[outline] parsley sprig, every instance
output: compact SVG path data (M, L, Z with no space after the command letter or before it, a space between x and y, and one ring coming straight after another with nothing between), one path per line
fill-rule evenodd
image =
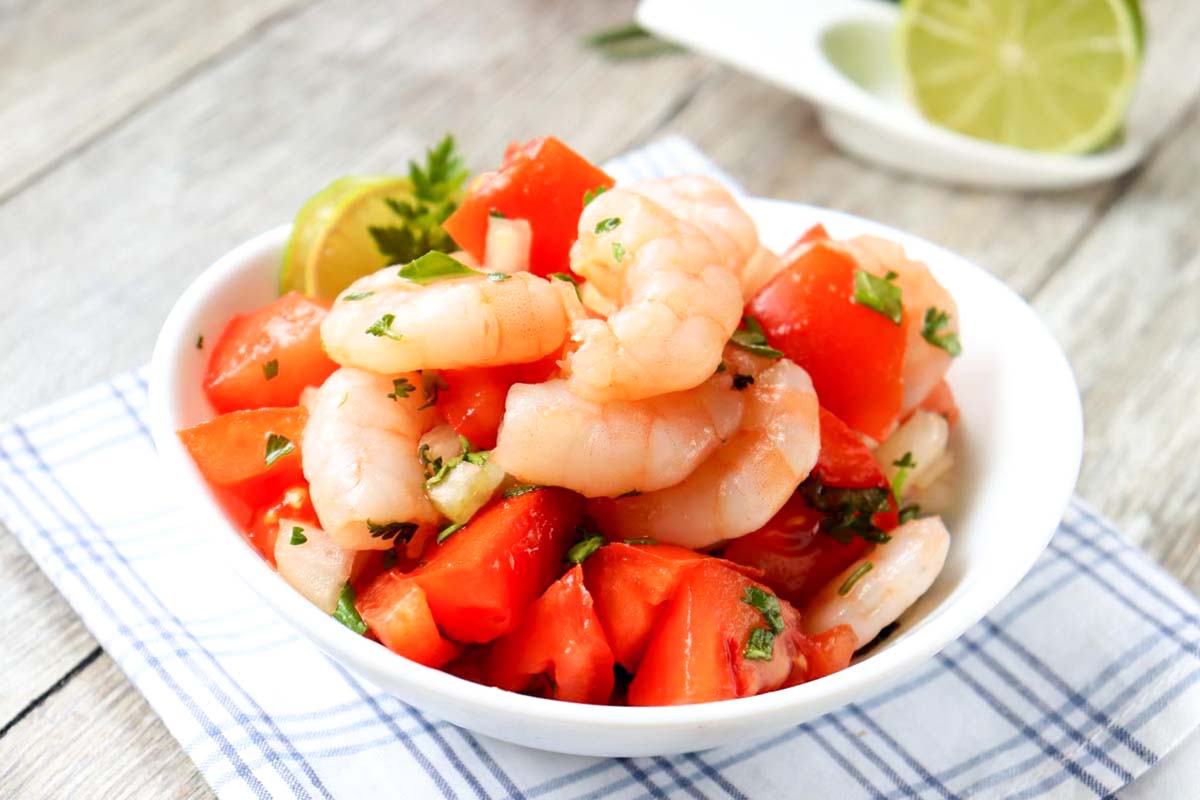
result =
M397 219L391 225L369 226L368 230L381 254L388 258L390 263L408 263L430 251L450 252L456 248L454 242L441 226L442 222L452 214L461 199L463 185L468 175L463 159L457 150L453 136L447 134L436 146L426 151L426 159L422 166L410 160L408 176L413 188L412 197L404 199L387 198L386 203Z

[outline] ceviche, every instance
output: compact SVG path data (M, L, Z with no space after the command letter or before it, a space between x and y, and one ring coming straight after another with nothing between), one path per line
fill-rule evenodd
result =
M285 255L278 300L234 318L208 344L204 390L218 416L178 433L203 475L261 555L296 591L351 630L411 660L506 690L583 703L657 705L708 702L757 694L829 676L887 634L942 570L950 540L940 516L953 495L950 437L958 412L944 375L960 349L956 302L926 268L895 243L872 237L834 240L817 224L780 255L762 245L754 222L727 190L709 177L679 176L621 185L552 136L509 147L501 167L469 179L449 136L403 176L345 177L309 201L298 217Z

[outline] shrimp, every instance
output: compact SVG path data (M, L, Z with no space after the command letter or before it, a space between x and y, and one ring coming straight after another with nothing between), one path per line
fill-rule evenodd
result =
M660 541L698 549L757 530L781 508L815 464L819 448L818 400L807 372L785 358L763 369L760 359L746 357L732 368L740 375L754 378L744 390L746 406L739 430L679 484L658 491L632 497L592 501L588 509L602 529L612 537L651 537Z
M535 385L514 385L509 391L505 413L492 460L522 482L566 487L590 497L616 496L633 491L654 491L680 482L710 455L740 425L744 406L742 393L732 388L732 376L722 372L694 389L633 401L599 403L576 396L562 378Z
M926 315L932 308L949 315L946 323L935 335L958 334L959 328L957 306L951 294L937 281L924 263L909 260L900 244L872 236L861 236L837 244L850 253L865 270L881 277L892 271L897 274L895 281L901 290L903 307L908 327L905 360L902 374L903 392L902 415L918 406L943 377L951 364L952 356L945 350L930 343L923 336Z
M701 228L714 244L739 277L744 302L748 300L785 266L777 254L761 245L755 223L729 192L716 180L703 176L678 176L640 181L630 186L630 190L653 200L677 216Z
M424 475L416 452L421 434L436 424L436 411L418 409L424 400L418 391L398 392L396 386L421 386L421 376L414 371L391 378L345 367L332 374L317 391L304 432L301 467L309 483L312 503L325 531L339 547L352 550L385 549L394 545L393 536L380 535L379 525L385 529L392 523L434 523L440 518L423 490Z
M642 195L616 188L599 196L585 208L579 223L579 238L570 252L572 269L589 281L593 291L613 302L613 310L606 319L578 318L571 323L571 341L578 346L568 352L564 364L570 391L593 401L634 400L694 388L711 376L721 360L721 352L739 322L742 310L741 290L732 268L705 233Z
M340 295L321 326L322 342L331 359L342 365L390 375L420 369L453 369L534 361L559 349L567 335L568 322L559 281L550 281L524 271L496 281L483 274L444 279L424 285L399 277L396 267L389 267L357 280Z
M884 627L893 622L928 590L944 565L950 542L948 531L939 517L926 517L909 521L891 531L891 540L874 548L867 556L851 565L831 580L809 600L802 611L802 626L807 634L816 634L841 624L849 625L854 631L860 647L873 640Z

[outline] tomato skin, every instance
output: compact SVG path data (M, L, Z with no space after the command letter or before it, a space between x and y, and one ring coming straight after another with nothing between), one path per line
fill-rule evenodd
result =
M801 683L824 677L846 668L860 644L852 628L847 625L838 625L815 636L797 636L796 641L799 652L803 655L806 668L803 675L795 675L794 680Z
M594 600L596 612L617 663L632 671L636 669L662 606L668 600L684 573L707 556L685 548L672 545L635 545L613 542L603 547L585 561L583 567L586 582Z
M546 696L570 702L601 704L609 700L614 686L613 655L595 612L592 598L585 586L583 568L577 564L548 588L529 609L515 629L493 643L486 662L487 683L511 691L523 692L535 688L549 688Z
M328 303L291 292L250 313L233 317L217 341L210 356L204 381L204 390L215 409L221 413L243 409L294 406L299 404L300 393L306 386L318 386L338 367L321 349L320 326L329 308ZM268 379L263 367L273 360L278 365L275 376Z
M435 622L423 590L413 579L393 569L379 574L356 599L355 606L373 634L389 649L409 659L431 667L440 667L459 655L460 647L442 636Z
M430 547L424 564L409 574L425 592L433 615L441 629L450 637L461 642L488 642L516 628L522 614L558 575L567 549L576 537L575 529L583 517L583 497L561 488L542 488L496 502L478 512L469 523L441 544Z
M775 657L769 661L746 660L743 654L751 629L765 627L764 615L743 600L745 588L760 585L716 559L705 559L685 573L659 618L628 691L629 705L676 705L731 699L777 688L790 679L799 614L785 602L780 602L786 628L775 640Z
M764 574L763 581L789 602L800 605L833 577L869 551L873 545L857 536L845 543L832 536L820 532L819 526L824 515L808 506L800 494L795 494L769 522L758 530L734 540L725 547L722 555L729 560L761 569Z
M281 517L318 526L319 522L310 498L307 483L301 482L282 491L273 502L257 510L246 533L247 538L273 567L275 566L275 547Z
M308 413L303 407L256 409L230 412L203 423L176 432L207 481L213 485L230 489L253 507L267 506L286 487L302 483L301 458L302 436ZM282 456L268 466L265 459L268 439L271 434L283 435L294 444L294 451Z
M556 272L570 272L569 249L577 237L578 221L583 208L583 193L600 186L612 188L614 180L554 137L542 137L518 147L509 146L500 170L478 176L470 185L463 203L442 225L459 246L483 263L489 213L494 210L511 219L527 219L532 229L530 271L541 276Z
M822 406L819 413L820 433L820 448L818 460L812 472L824 485L851 488L886 487L887 481L872 451L852 429Z
M749 303L747 312L759 320L771 344L807 371L811 377L822 405L856 430L880 441L886 437L899 415L903 398L902 375L905 352L907 318L898 325L874 310L853 302L853 285L857 262L849 255L826 242L817 241L801 253L787 268L774 277Z
M499 428L503 418L508 391L515 383L542 383L555 371L560 354L556 353L531 363L459 370L443 370L438 373L447 388L440 390L437 396L437 408L457 433L464 436L478 449L489 450L495 447Z

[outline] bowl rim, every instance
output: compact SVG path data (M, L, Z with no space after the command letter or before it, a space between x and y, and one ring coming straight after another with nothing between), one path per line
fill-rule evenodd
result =
M797 722L828 710L888 688L954 641L1000 603L1033 566L1053 535L1070 500L1082 458L1083 422L1078 389L1066 355L1031 307L995 276L961 256L921 238L851 214L801 203L746 197L740 199L751 213L800 213L828 224L885 236L907 246L913 242L952 268L967 267L1022 307L1034 333L1047 346L1049 359L1072 390L1058 395L1068 449L1058 454L1057 495L1061 501L1051 513L1049 502L1029 525L1031 539L1022 558L966 593L953 592L899 640L846 669L813 682L750 697L688 705L643 707L578 704L518 694L479 684L406 659L353 632L320 611L284 582L226 517L178 439L172 410L184 390L171 379L183 354L195 346L194 316L225 283L282 250L292 225L278 225L234 247L196 277L178 299L161 328L151 361L148 412L154 442L169 479L200 518L214 529L211 540L239 576L289 624L334 659L361 672L390 675L427 697L536 724L584 724L613 729L648 729L707 726L795 710Z

